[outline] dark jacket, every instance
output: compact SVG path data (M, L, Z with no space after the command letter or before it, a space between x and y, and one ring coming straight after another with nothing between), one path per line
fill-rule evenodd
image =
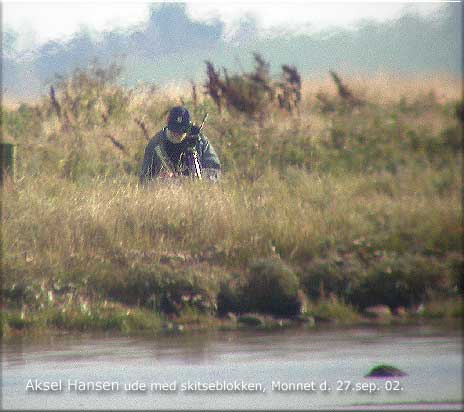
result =
M172 169L176 172L181 172L178 167L178 162L180 154L185 148L185 141L178 144L172 144L167 138L165 128L153 137L146 147L144 158L140 174L140 182L145 183L164 172ZM220 168L220 162L214 149L206 137L200 132L196 145L196 149L198 154L198 158L202 169L211 169L215 171L219 174Z

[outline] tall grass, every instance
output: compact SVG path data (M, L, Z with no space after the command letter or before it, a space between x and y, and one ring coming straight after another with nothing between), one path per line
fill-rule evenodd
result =
M215 314L224 284L249 290L257 260L275 269L278 276L298 279L299 287L314 302L332 296L359 309L372 304L412 306L439 298L458 299L462 264L461 159L461 126L455 114L456 98L437 94L424 85L413 92L371 99L374 89L391 92L395 85L380 87L378 79L363 84L365 105L350 110L339 101L333 91L325 90L337 109L325 114L316 96L304 86L299 114L273 108L262 125L236 113L218 112L213 102L202 96L194 108L186 95L180 96L198 119L207 110L211 115L205 129L223 164L224 180L218 185L187 181L180 184L156 184L141 188L137 176L147 139L141 121L151 135L164 125L167 110L179 97L155 91L129 91L116 86L106 77L81 71L75 79L57 85L56 98L60 108L58 112L49 98L2 111L4 138L19 145L17 181L6 181L3 187L2 209L3 295L7 306L31 313L41 313L52 306L51 324L59 327L81 324L52 312L77 302L99 305L102 299L145 308L156 315ZM126 324L94 318L96 324L128 329ZM350 90L361 95L354 81ZM147 327L159 324L158 316ZM277 262L285 262L281 273Z

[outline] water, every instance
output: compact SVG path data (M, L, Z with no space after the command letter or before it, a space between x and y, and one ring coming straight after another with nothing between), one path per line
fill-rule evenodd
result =
M421 410L433 408L461 409L462 391L462 341L459 332L426 327L364 328L317 331L298 330L218 332L205 334L172 335L154 338L129 338L101 336L65 336L45 338L39 340L13 339L3 342L2 351L3 408L8 409L220 409L281 409L372 408L376 410L387 404L408 405L408 410L413 402ZM364 379L365 374L378 363L389 363L407 372L407 377L386 379ZM112 390L98 391L93 390L77 391L67 385L76 381L113 385ZM198 384L213 384L217 390L224 382L237 391L199 391ZM36 378L44 390L45 382L58 386L61 380L61 391L36 391ZM306 384L306 391L288 392L278 391L279 381L281 390L299 382L299 388ZM166 384L165 390L157 390L161 384ZM140 390L140 384L146 384L146 390ZM324 391L324 385L332 389Z

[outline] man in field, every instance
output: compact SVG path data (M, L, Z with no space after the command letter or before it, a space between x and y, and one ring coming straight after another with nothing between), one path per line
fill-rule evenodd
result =
M193 173L188 166L187 155L187 151L194 149L201 171L202 177L217 181L220 173L220 163L217 155L214 149L198 126L194 125L191 121L190 115L187 109L180 106L171 109L167 121L167 126L153 137L145 149L144 159L140 175L140 180L142 184L146 183L156 177L173 178L177 176L189 176Z

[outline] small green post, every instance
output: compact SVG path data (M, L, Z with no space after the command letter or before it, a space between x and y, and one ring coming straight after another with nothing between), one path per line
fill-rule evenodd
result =
M0 179L0 183L3 183L4 178L8 173L14 181L15 175L16 146L11 143L0 143L0 166L1 172Z

